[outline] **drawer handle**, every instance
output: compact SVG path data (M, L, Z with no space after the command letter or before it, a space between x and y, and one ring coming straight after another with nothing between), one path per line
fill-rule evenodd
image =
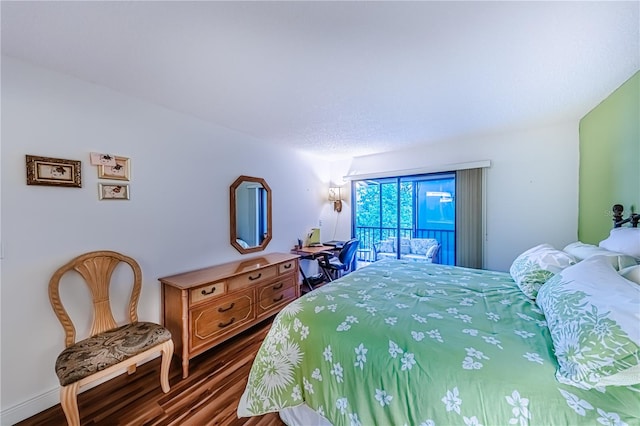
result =
M202 295L208 295L212 294L216 291L216 287L214 285L211 290L207 292L207 291L203 289L201 292Z
M277 290L283 287L283 283L282 282L278 284L274 286L273 285L273 290Z
M263 273L259 273L256 277L249 276L249 278L248 276L249 280L254 281L252 280L256 280L260 278L261 278L262 274Z
M230 325L235 321L235 317L233 317L226 323L219 323L218 327L221 328L222 328L226 327Z
M274 298L273 301L274 302L278 302L282 300L284 298L284 294L281 294L278 298Z
M225 308L220 307L219 309L218 307L218 312L224 312L230 310L235 306L235 302L232 302L229 307Z
M289 269L294 265L290 264L286 264L285 266L284 264L284 269Z

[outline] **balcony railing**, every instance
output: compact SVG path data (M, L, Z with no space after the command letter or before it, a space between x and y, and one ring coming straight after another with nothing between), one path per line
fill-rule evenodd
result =
M440 260L440 264L455 265L455 231L428 229L419 229L414 230L410 228L400 228L400 238L433 238L439 241L441 245ZM356 236L360 241L357 260L370 262L375 260L373 257L373 244L391 237L398 237L398 228L372 227L361 226L356 228Z

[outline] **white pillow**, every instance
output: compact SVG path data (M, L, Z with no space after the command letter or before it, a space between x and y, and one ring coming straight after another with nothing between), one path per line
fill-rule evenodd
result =
M535 299L539 288L550 278L567 267L576 263L576 260L569 254L559 250L548 244L540 244L520 254L513 262L510 268L510 273L515 282L525 295L531 299Z
M633 266L625 268L619 271L620 275L624 277L626 279L640 285L640 265L635 265L637 266Z
M612 229L608 238L600 242L599 246L608 250L622 253L636 258L640 258L640 228L626 227L621 227Z
M605 248L590 244L588 244L577 241L566 246L563 251L570 254L579 261L598 255L606 256L617 271L630 266L633 266L638 264L635 258L622 253L611 251Z
M559 381L585 389L612 385L627 386L640 383L640 298L640 287L619 275L605 257L594 256L564 270L550 279L540 288L536 302L544 314L548 325L559 366L556 375Z

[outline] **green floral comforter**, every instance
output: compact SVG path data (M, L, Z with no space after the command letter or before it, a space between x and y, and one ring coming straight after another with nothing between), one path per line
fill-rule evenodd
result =
M238 416L258 415L305 403L335 425L619 425L640 425L640 385L586 390L559 383L555 377L557 365L544 315L519 289L507 273L495 272L394 260L383 260L356 271L293 302L278 315L254 362L246 389L238 408Z

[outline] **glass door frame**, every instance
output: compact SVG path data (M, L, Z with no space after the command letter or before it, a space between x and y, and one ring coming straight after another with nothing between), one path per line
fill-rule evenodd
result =
M455 172L439 172L426 174L384 177L372 179L351 180L352 232L353 237L361 238L359 260L370 261L375 261L374 255L364 253L373 250L373 245L390 237L401 237L396 239L396 256L399 257L402 249L400 238L435 238L441 243L441 263L453 265L455 261L455 182L456 176ZM441 191L442 194L449 193L449 198L443 195L436 195L441 197L440 202L452 202L453 208L451 225L453 229L419 229L419 210L417 193L418 189L416 182L424 182L451 179L449 186L449 191ZM363 181L369 181L379 185L378 200L379 218L378 216L378 227L360 226L357 222L358 205L357 201L358 197L357 184ZM396 200L395 212L396 216L394 229L384 226L383 195L383 184L394 184L396 189ZM412 185L411 196L411 223L409 228L403 227L402 218L402 184L410 181ZM409 235L403 235L404 231L409 231ZM425 204L427 196L425 193Z

